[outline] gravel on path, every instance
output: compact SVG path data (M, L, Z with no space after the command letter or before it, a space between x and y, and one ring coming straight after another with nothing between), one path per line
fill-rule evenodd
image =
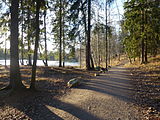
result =
M61 102L66 104L73 105L71 106L66 106L66 111L61 112L63 111L55 110L55 109L51 107L50 109L63 119L66 120L142 120L143 116L138 106L133 105L134 101L133 98L134 90L132 86L132 81L130 77L130 71L122 67L114 67L108 72L99 76L95 77L89 81L86 85L81 87L82 88L73 88L70 93L64 96L60 99Z

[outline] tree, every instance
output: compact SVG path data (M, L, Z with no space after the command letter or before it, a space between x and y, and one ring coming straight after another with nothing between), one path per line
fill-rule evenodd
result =
M60 2L60 4L59 17L60 15L59 19L60 29L59 42L60 40L59 45L59 67L62 67L62 0L58 1Z
M40 0L36 0L36 37L35 42L34 55L33 60L32 73L31 82L30 89L35 89L35 83L36 75L36 71L37 65L36 67L37 61L38 52L39 40L39 35L40 31L39 24L39 19L40 5Z
M30 17L31 17L31 10L30 9L31 7L28 5L28 7L27 7L27 42L28 44L27 45L28 46L28 64L30 66L32 65L32 61L31 61L31 30L32 28L31 28L31 20L30 20ZM29 4L29 3L28 3Z
M24 16L23 18L24 14L24 10L23 6L24 6L23 2L25 1L21 0L21 12L22 10L21 17L21 26L22 24L21 29L21 61L22 59L21 64L24 65L24 34L23 36L24 30Z
M57 0L53 2L52 2L54 9L54 13L55 19L54 17L52 21L53 23L53 27L52 31L54 35L54 42L55 46L57 46L59 53L59 67L65 66L65 50L67 47L68 34L69 31L68 28L69 21L68 14L69 10L68 12L69 5L68 7L68 1L66 0ZM68 22L66 22L67 20ZM71 41L70 39L69 41Z
M147 59L148 55L149 54L153 55L153 53L157 53L158 48L158 44L157 44L159 40L157 39L159 35L158 36L159 26L160 26L159 21L157 21L159 18L159 8L160 2L158 1L149 1L151 0L144 1L146 0L139 1L131 0L127 2L125 2L125 14L124 25L123 25L127 34L124 40L125 49L130 59L134 58L134 59L139 56L141 57L141 63L147 63Z
M105 10L106 14L106 27L105 25L106 31L106 38L105 36L106 40L105 43L106 41L106 47L105 45L106 49L105 48L106 51L106 55L104 56L106 56L105 60L106 64L106 69L108 69L108 28L107 30L108 26L108 22L107 15L108 17L107 7L108 3L107 5L108 1L109 0L106 0L105 6L106 4L105 8L106 6Z
M48 66L48 62L47 49L47 38L46 25L46 9L45 7L44 14L44 34L45 48L45 61L44 62L45 66Z
M87 70L90 70L91 69L90 62L91 56L90 47L91 33L90 35L91 29L91 0L88 0L88 33L87 38L86 51L86 66Z
M18 14L19 0L11 0L11 33L10 48L10 84L13 89L18 89L23 88L23 86L20 73L19 62L19 56L18 43L19 45L18 38Z

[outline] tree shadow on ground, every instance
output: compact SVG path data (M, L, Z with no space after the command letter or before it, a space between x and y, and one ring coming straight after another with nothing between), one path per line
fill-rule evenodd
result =
M97 120L100 118L98 118L84 110L75 106L71 104L65 103L57 99L57 96L60 96L64 94L67 90L66 85L67 81L74 77L82 76L83 77L88 77L89 75L78 70L71 73L69 72L73 69L61 69L48 67L39 67L37 70L37 76L36 87L38 91L31 91L27 89L28 90L22 91L18 91L17 93L11 94L10 95L10 91L0 91L0 118L7 119L23 119L44 120L61 120L65 119L69 116L71 116L74 118L86 120L86 118L88 118L93 120ZM28 87L30 83L31 67L23 66L25 67L21 67L21 72L23 81ZM9 75L2 80L2 87L6 87L9 82Z
M85 120L89 119L92 120L98 120L99 118L78 107L71 104L65 103L57 99L57 96L65 94L61 91L58 93L56 93L54 88L56 88L58 87L53 84L52 83L49 87L43 90L44 89L39 89L36 91L32 91L28 90L24 91L20 91L14 94L9 95L8 92L5 96L7 97L4 97L0 96L0 107L3 108L6 106L7 106L11 109L8 111L8 114L9 115L4 116L0 115L0 118L3 117L5 118L7 116L7 118L12 119L23 119L42 120L64 120L70 117L74 119L78 119ZM50 84L50 83L45 83L49 81L44 80L46 81L38 81L37 85L38 84ZM64 91L65 88L61 87L63 90ZM2 95L2 91L1 90L0 95ZM16 111L12 113L11 114L12 111ZM18 111L20 112L15 112Z
M148 89L138 89L136 88L137 82L133 77L129 69L118 67L113 67L111 70L106 73L96 77L92 79L84 86L81 88L86 89L92 90L94 91L103 93L109 95L114 96L127 102L129 102L140 105L150 107L152 107L158 111L160 111L158 103L160 101L156 99L154 100L146 96L143 97L145 97L143 102L141 102L138 100L137 99L137 93L140 94L147 94L148 91L149 93ZM158 96L160 96L160 94L158 93L155 94ZM158 88L160 86L154 86ZM142 78L138 78L138 79L142 79L143 77ZM150 86L152 86L151 84ZM141 100L143 100L142 98ZM154 101L156 102L153 102ZM153 104L154 103L156 104Z
M123 99L127 101L131 101L132 103L132 96L134 91L135 91L132 86L131 83L132 81L128 79L130 77L130 73L126 71L123 71L126 69L122 68L113 68L105 74L100 74L102 75L95 77L97 78L94 78L82 88L92 90L106 94L107 94ZM124 75L127 74L127 76Z
M140 102L140 104L142 104L143 106L143 104L153 108L160 112L160 76L159 78L160 71L159 66L156 66L157 70L142 71L136 70L138 69L134 70L137 72L134 73L136 77L132 78L136 80L135 87L136 85L135 89L139 92L136 93L137 98Z

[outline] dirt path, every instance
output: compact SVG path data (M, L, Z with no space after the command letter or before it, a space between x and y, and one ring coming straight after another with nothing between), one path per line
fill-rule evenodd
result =
M130 74L129 70L119 66L112 68L106 73L96 77L94 77L84 85L79 88L74 88L69 92L60 98L55 94L57 94L55 90L57 87L58 91L61 87L58 85L66 85L61 83L52 81L53 83L45 80L37 81L37 84L42 85L43 91L45 87L49 92L41 91L43 92L38 91L33 93L29 91L17 93L3 99L2 95L0 99L0 120L9 120L13 119L18 120L25 120L23 119L30 120L143 120L140 113L138 108L133 104L134 102L133 98L134 90L132 84L132 80L130 80ZM65 87L62 91L66 92ZM71 76L73 77L73 73Z
M78 89L72 89L70 93L61 98L60 101L65 105L61 104L64 110L54 108L49 106L48 107L52 112L53 110L55 114L61 118L67 120L142 120L141 115L138 110L132 103L133 98L132 98L134 90L131 83L129 70L124 69L126 68L118 67L114 67L116 68L112 68L109 72L96 77L90 81L84 86Z

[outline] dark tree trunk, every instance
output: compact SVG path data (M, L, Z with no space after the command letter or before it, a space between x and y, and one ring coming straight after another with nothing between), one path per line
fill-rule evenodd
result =
M91 0L88 0L88 30L87 39L87 43L86 48L87 46L86 50L87 54L86 55L86 66L87 70L90 70L91 69L90 62L90 54L91 56L90 47L90 42L91 36L90 38L91 34L90 36L91 30Z
M80 47L79 56L80 68L82 67L82 52L81 54L82 45L81 41L80 34L79 35Z
M100 35L99 31L100 32L98 27L97 34L97 49L98 53L97 51L98 55L97 53L98 59L98 66L102 65L101 64L101 58L100 45L100 38L99 40L100 36L99 33ZM98 24L100 20L99 19L99 9L98 12ZM99 24L98 25L99 27Z
M11 3L11 33L10 48L10 83L13 89L19 89L23 87L23 85L21 79L19 64L19 51L18 47L19 43L18 38L18 12L19 0L12 0Z
M35 42L34 55L33 62L32 71L31 84L30 88L33 89L35 89L35 85L36 75L36 71L37 65L36 67L37 61L38 52L39 42L39 35L40 31L39 24L39 18L40 4L40 0L36 0L36 24L35 22L36 26L36 38Z
M85 35L85 40L86 50L85 51L86 57L85 62L86 60L86 67L87 65L87 32L88 34L87 28L86 15L84 9L82 9L82 13L84 17L83 21L84 23Z
M7 67L6 64L6 58L7 54L6 56L7 52L6 48L7 50L6 45L6 34L5 37L5 67Z
M99 31L98 31L97 43L98 43L97 45L98 49L98 66L102 65L101 64L101 60L100 47L99 35Z
M60 16L59 20L60 24L60 36L58 37L60 37L59 50L59 67L62 67L62 0L60 0Z
M46 28L46 9L44 12L44 33L45 47L45 66L48 66L48 59L47 52L48 54L47 47L47 38L46 33L47 35Z
M145 63L144 55L145 55L144 51L145 47L143 46L145 46L144 42L144 38L142 38L141 45L141 52L142 58L141 62L142 64ZM142 29L144 29L143 26Z
M141 52L142 58L141 63L144 64L145 62L145 45L144 41L145 43L144 36L141 36L141 40L142 38L141 43ZM144 28L145 30L144 25L144 8L142 8L142 17L141 22L142 20L141 29L141 34L145 33L144 32ZM144 1L143 4L144 6Z
M80 61L79 59L80 63L80 68L82 68L82 46L80 42Z
M31 52L30 54L31 48L31 39L30 41L31 37L31 35L30 28L31 30L30 25L30 9L28 5L28 9L27 7L28 11L27 15L28 13L27 17L28 31L27 32L28 46L28 53L29 51L28 56L28 65L31 66L32 65L31 56Z
M94 63L92 55L90 55L90 58L91 68L94 69Z
M112 63L111 62L111 46L110 39L111 33L109 31L108 34L109 38L108 36L109 39L107 40L108 42L108 64ZM110 9L110 2L109 5L109 24L111 20L110 15L111 10Z
M107 16L107 4L108 0L106 0L106 27L105 25L106 29L106 47L105 45L106 49L106 56L105 60L106 64L106 69L108 69L108 37L107 39L108 35L108 31L107 26L108 28L108 24L107 21L108 23Z
M145 54L144 59L146 64L148 61L147 54L148 56L147 52L148 54L148 49L147 51L148 47L147 49L148 45L147 46L148 42L148 36L146 33L145 37L145 52L144 50ZM148 23L147 19L148 21L147 16L147 10L144 10L144 17L145 21L144 19L146 25L147 23L148 25ZM146 32L147 34L147 30L145 30L145 34ZM146 5L148 1L146 0Z
M23 18L24 13L23 2L23 0L21 0L21 4L22 14L22 25L21 34L22 32L21 41L21 58L22 62L21 60L21 65L24 65L24 49L23 36L24 24L23 26L24 16Z
M62 18L63 24L63 67L65 67L65 22L64 18L65 14L64 11L65 13L64 6L64 0L63 3L63 20Z
M63 67L65 67L65 40L64 31L64 27L63 29Z

